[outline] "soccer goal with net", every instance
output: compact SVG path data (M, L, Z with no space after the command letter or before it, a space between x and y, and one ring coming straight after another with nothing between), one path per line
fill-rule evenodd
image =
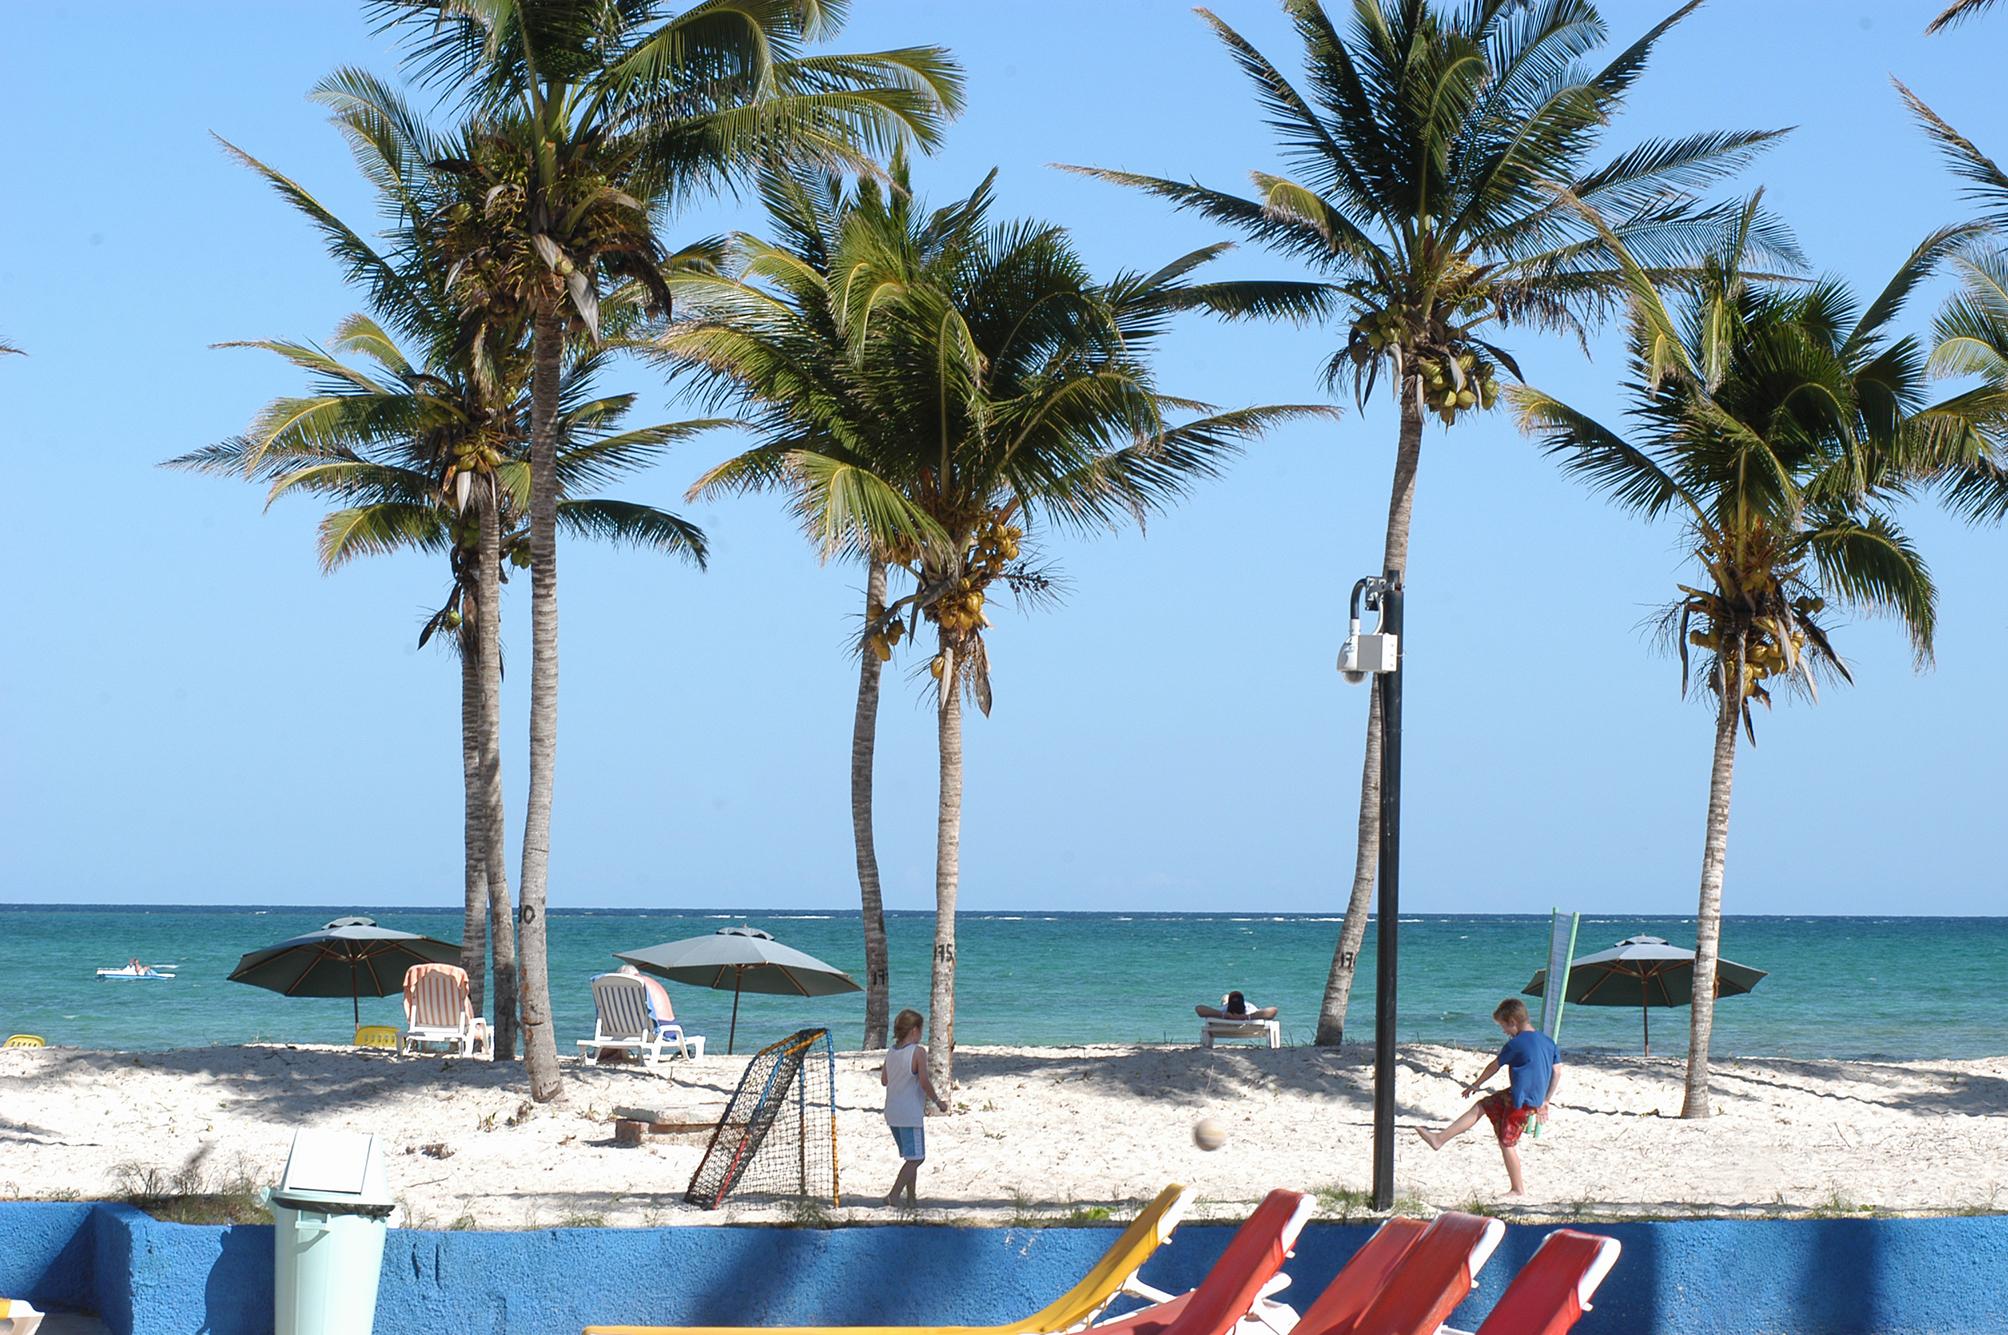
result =
M751 1060L725 1112L715 1126L704 1155L686 1191L686 1202L708 1209L720 1206L728 1195L786 1197L840 1204L834 1089L834 1051L827 1029L805 1029L760 1050Z

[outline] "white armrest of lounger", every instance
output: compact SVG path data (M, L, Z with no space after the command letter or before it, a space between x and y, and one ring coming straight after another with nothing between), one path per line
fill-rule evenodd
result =
M1143 1282L1137 1275L1132 1275L1121 1285L1120 1293L1144 1299L1155 1305L1171 1301L1176 1296Z
M1619 1258L1623 1246L1617 1238L1604 1237L1596 1260L1578 1283L1578 1302L1583 1312L1588 1313L1591 1309L1591 1299Z
M44 1315L25 1300L10 1300L0 1297L0 1335L33 1335L42 1322Z
M1272 1301L1265 1297L1259 1297L1241 1324L1249 1329L1251 1335L1255 1335L1256 1328L1270 1332L1274 1335L1291 1335L1300 1318L1300 1314L1292 1307L1287 1304Z

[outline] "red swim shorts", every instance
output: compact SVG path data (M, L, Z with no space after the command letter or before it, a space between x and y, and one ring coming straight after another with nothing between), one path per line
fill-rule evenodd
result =
M1490 1121L1500 1144L1505 1147L1515 1147L1529 1121L1538 1110L1532 1106L1514 1107L1509 1103L1510 1093L1498 1090L1480 1102L1480 1106Z

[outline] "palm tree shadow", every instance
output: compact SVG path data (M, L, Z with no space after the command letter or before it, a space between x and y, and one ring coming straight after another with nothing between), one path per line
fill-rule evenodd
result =
M1126 1046L1106 1048L1053 1049L1035 1054L1016 1050L960 1049L956 1057L957 1081L1036 1079L1049 1082L1062 1092L1075 1081L1102 1092L1112 1088L1146 1102L1185 1104L1203 1090L1209 1098L1280 1092L1317 1095L1338 1104L1337 1116L1371 1114L1373 1063L1360 1050L1302 1047L1276 1049L1166 1046ZM1402 1057L1399 1064L1412 1076L1438 1075L1410 1057ZM1430 1114L1414 1104L1400 1104L1397 1111L1404 1117L1426 1117Z

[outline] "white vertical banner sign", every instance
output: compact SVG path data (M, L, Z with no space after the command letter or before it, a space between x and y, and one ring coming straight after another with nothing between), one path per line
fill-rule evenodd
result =
M1567 985L1580 917L1578 913L1564 913L1557 908L1553 913L1540 1025L1540 1029L1554 1041L1559 1042Z

